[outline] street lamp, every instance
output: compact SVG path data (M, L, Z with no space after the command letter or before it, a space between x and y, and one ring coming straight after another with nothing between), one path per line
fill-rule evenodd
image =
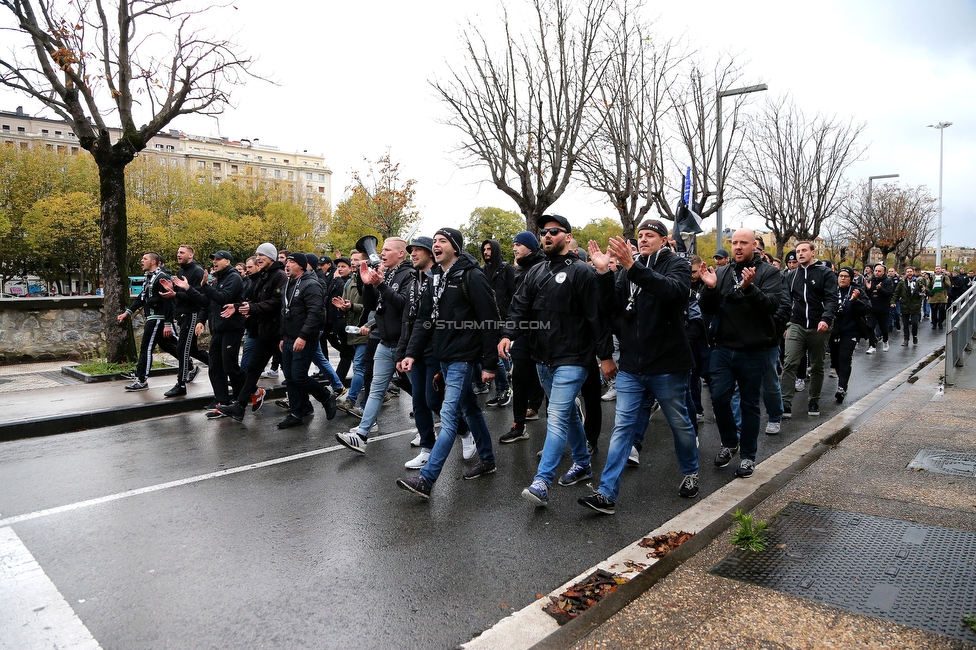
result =
M939 210L937 232L936 264L937 268L942 266L942 231L943 209L943 195L942 191L943 179L943 151L944 129L952 125L952 122L940 122L934 125L928 125L928 127L938 129L940 133L940 154L939 177Z
M717 91L717 131L716 154L716 193L719 198L719 202L716 214L716 249L722 248L723 218L723 207L724 197L722 172L723 162L722 131L722 98L732 96L768 90L766 83L752 86L722 91Z

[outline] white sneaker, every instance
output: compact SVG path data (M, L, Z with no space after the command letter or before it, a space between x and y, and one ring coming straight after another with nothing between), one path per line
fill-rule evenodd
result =
M889 351L889 343L887 342L883 342L883 351L885 352Z
M805 390L806 385L804 379L800 379L798 378L795 382L795 391L798 392Z
M370 433L373 434L378 433L378 424L379 423L375 422L370 429ZM349 433L358 433L359 429L359 425L352 427L349 431Z
M336 433L335 437L337 441L349 449L360 454L365 454L368 441L362 439L356 432L352 432L348 433Z
M463 437L462 438L462 454L464 460L472 460L477 454L477 447L473 436L470 432Z
M617 395L617 391L615 387L610 387L602 397L601 396L602 401L614 401Z
M261 378L269 378L278 379L279 375L278 371L267 370L261 373Z
M411 441L410 444L411 447L420 447L421 445L421 437L419 431Z
M430 451L426 449L421 449L420 453L414 458L406 462L403 466L407 469L422 469L427 463L430 456Z
M876 348L872 346L867 349L866 354L870 355L875 354L876 354Z
M765 431L766 434L773 435L779 434L781 430L781 422L768 422Z
M639 457L639 453L636 447L632 447L631 451L626 462L627 466L635 466L635 467L640 465Z

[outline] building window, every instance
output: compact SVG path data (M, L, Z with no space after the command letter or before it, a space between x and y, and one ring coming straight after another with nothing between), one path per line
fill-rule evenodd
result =
M274 172L274 177L277 178L281 178L281 170L277 169L275 169Z
M312 180L313 176L312 173L307 173L305 174L306 180Z
M217 171L221 170L221 163L219 162L213 162L212 164L213 170Z
M324 182L325 180L325 174L321 173L319 174L318 175L318 180Z
M6 132L9 132L10 130L10 126L5 124L3 125L2 126L2 130Z
M320 194L324 194L325 187L324 189L323 185L318 187L318 191Z
M166 150L169 151L175 151L175 149L174 145L166 145Z
M289 159L285 159L283 160L284 164L288 164L290 163Z
M258 161L262 161L263 160L263 156L259 155L255 157Z
M55 136L60 137L63 135L61 131L57 131L56 129L55 134Z
M270 160L272 162L277 162L276 157L270 157L269 161Z
M164 145L159 143L158 143L156 144L155 145L155 149L162 150L164 149Z
M18 134L19 133L25 133L25 127L17 127Z
M41 132L44 136L45 135L49 134L49 130L47 129L42 129Z
M206 162L198 159L197 163L198 169L205 169L206 167Z
M294 180L294 172L292 171L288 171L287 174L288 179L290 180Z
M267 169L262 167L261 169L260 167L260 176L263 177L267 176Z
M234 165L232 164L230 168L231 174L235 174L239 173L239 170L238 165Z

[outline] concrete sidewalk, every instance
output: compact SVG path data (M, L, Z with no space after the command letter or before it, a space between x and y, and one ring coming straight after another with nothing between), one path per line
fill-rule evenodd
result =
M969 540L976 540L976 464L958 460L955 467L968 476L942 474L907 468L921 448L976 454L976 365L961 368L957 385L943 391L941 383L944 364L937 359L916 373L910 369L795 443L787 458L777 458L789 448L759 465L753 479L732 482L727 493L717 492L654 533L683 530L697 533L696 537L644 570L606 599L537 643L535 648L854 648L976 648L976 635L954 613L943 635L710 573L708 572L733 552L731 511L739 507L772 524L770 538L776 542L777 515L792 502L856 513L867 520L873 516L962 531ZM955 596L966 615L976 615L976 544L970 543L953 552L965 568L960 571L961 593ZM960 589L960 585L930 584L900 602L904 611L925 604L927 589ZM626 555L649 564L645 548L635 548L600 565L619 572ZM875 537L860 554L867 558L891 539ZM733 492L752 481L763 485L741 501ZM782 556L792 550L781 544L762 553ZM851 575L848 583L870 579L867 575ZM481 647L476 638L468 647Z

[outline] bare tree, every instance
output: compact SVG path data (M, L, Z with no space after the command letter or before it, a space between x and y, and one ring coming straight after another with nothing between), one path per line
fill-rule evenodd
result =
M252 60L241 55L233 42L209 36L204 29L206 9L185 8L181 0L84 0L58 3L53 0L0 0L0 5L12 15L18 25L5 31L16 36L9 55L0 59L0 84L35 98L71 124L82 148L92 153L98 168L100 185L101 276L104 283L103 318L106 326L107 356L110 361L120 361L135 354L131 328L123 329L114 324L114 315L125 308L127 299L125 269L127 224L124 175L126 166L149 140L177 116L190 113L218 115L230 100L226 88L241 82L248 73ZM119 136L113 143L112 125L120 126Z
M649 178L654 182L650 191L660 217L674 221L677 198L682 196L685 170L691 166L692 188L699 205L698 214L704 219L712 215L724 201L727 181L739 155L742 139L741 111L750 95L735 95L728 110L723 110L723 137L725 141L721 187L717 182L715 175L715 163L717 131L717 93L740 85L743 74L743 64L730 54L724 54L711 65L700 59L687 59L685 68L678 75L676 81L667 87L673 107L665 114L666 128L657 130L658 141L655 151L655 169Z
M685 58L677 41L657 38L629 0L614 5L612 30L608 30L606 50L610 53L609 61L586 118L586 144L577 163L586 186L608 196L618 213L625 237L633 237L637 225L654 205L654 190L661 185L655 176L662 138L660 133L665 113L673 106L670 91L675 79L676 68Z
M857 139L865 126L818 115L809 120L785 95L781 100L768 102L762 114L751 120L744 141L744 154L738 167L737 191L755 213L763 218L775 237L777 245L777 257L781 257L784 245L793 237L812 240L818 236L825 221L842 210L846 200L844 173L865 151Z
M567 189L584 143L582 128L585 110L591 101L606 64L606 53L598 51L601 29L609 0L584 0L578 13L570 0L532 0L532 28L522 35L513 30L516 24L505 11L503 22L505 41L499 52L490 45L478 26L471 24L461 37L465 53L464 63L450 70L449 79L430 83L451 111L447 123L463 132L461 150L470 166L487 166L492 183L516 202L531 232L537 229L537 220Z

